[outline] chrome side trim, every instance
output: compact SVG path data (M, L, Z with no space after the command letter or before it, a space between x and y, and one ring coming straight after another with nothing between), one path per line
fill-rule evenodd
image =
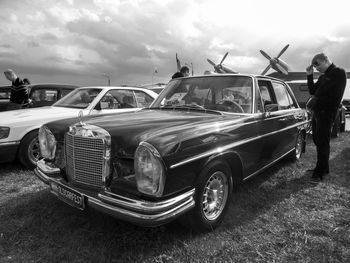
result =
M251 142L255 140L258 140L268 136L274 135L274 134L298 127L303 125L309 123L308 119L307 121L302 121L304 122L294 124L282 129L262 135L245 139L238 142L234 142L225 146L220 147L197 155L186 159L178 163L174 164L170 166L170 169L176 168L183 165L212 155L215 154L227 151L229 149Z
M289 154L296 149L295 148L294 146L292 149L275 160L270 163L266 165L260 169L249 175L242 180L244 181L254 176L259 173L268 168L283 158Z
M19 145L20 143L20 141L13 141L9 142L0 142L0 147L3 146L4 146Z

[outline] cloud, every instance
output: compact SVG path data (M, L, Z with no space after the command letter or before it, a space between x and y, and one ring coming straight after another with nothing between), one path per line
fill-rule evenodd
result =
M188 1L168 0L159 1L151 0L68 0L59 2L51 0L2 0L0 4L1 11L0 20L2 24L0 35L2 42L0 46L0 68L6 68L10 66L33 78L32 82L40 82L50 80L81 81L85 85L103 82L102 72L109 74L115 83L128 83L133 84L150 82L154 68L158 67L158 73L152 77L158 82L167 82L176 69L175 56L177 52L182 63L192 64L197 75L213 67L205 60L208 58L217 63L221 61L224 54L230 52L224 62L228 66L242 73L259 73L266 67L268 62L259 52L261 48L271 56L276 56L287 43L291 45L281 57L296 71L304 71L314 54L323 51L327 53L335 63L349 69L350 65L348 48L350 35L346 8L340 10L338 6L347 2L339 0L338 5L326 5L324 0L296 1L281 5L281 1L269 0L261 2L249 0L237 2L222 0L213 1L205 0ZM315 21L310 15L310 9L315 14L327 14L327 19ZM7 80L0 78L0 83L7 84Z

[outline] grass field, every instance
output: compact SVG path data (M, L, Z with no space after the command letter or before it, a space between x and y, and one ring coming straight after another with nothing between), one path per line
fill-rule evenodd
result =
M35 177L32 171L24 170L17 164L0 165L0 262L350 262L350 133L346 132L331 141L331 149L330 174L320 183L311 183L309 179L311 175L305 171L314 167L316 153L312 141L308 138L306 155L297 163L283 161L247 182L235 193L230 208L222 225L213 232L202 234L193 233L176 222L156 228L145 228L132 225L91 210L82 212L63 203L50 194L46 186Z

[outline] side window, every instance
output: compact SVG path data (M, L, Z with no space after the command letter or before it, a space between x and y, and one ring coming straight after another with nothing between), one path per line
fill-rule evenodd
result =
M11 90L9 89L7 90L0 90L0 98L3 99L9 99L10 97Z
M38 89L33 91L31 99L34 101L32 102L44 102L42 101L51 102L55 102L57 99L57 90L52 90Z
M265 108L266 105L273 104L275 103L274 98L271 93L270 88L271 90L271 82L264 80L259 80L258 83L259 88L261 95L261 97Z
M291 109L289 108L294 108L293 101L285 87L282 83L274 82L273 83L273 88L276 96L277 102L278 105L280 110Z
M70 89L62 89L61 92L60 98L61 98L65 96L73 90Z
M140 108L144 108L150 106L150 104L153 102L153 98L149 95L142 91L135 91L134 90L137 103L137 107Z
M51 90L46 90L46 101L54 102L57 101L57 95L58 91L57 90L53 90L49 89Z
M133 91L129 90L110 90L105 94L101 100L101 108L104 109L134 108L136 107L136 103L134 97Z
M121 103L112 95L117 95L112 93L114 92L110 91L103 96L100 102L101 108L102 109L116 109L121 108Z
M300 88L300 91L308 92L309 90L307 85L300 85L299 90Z

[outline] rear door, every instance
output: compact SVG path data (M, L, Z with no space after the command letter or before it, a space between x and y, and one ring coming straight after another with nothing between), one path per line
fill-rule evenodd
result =
M295 141L295 136L291 131L290 127L294 121L293 111L294 105L289 97L288 93L285 86L282 82L261 79L257 80L263 103L264 112L258 126L259 132L262 139L263 149L261 152L261 163L262 167L277 159L286 153L293 141Z

